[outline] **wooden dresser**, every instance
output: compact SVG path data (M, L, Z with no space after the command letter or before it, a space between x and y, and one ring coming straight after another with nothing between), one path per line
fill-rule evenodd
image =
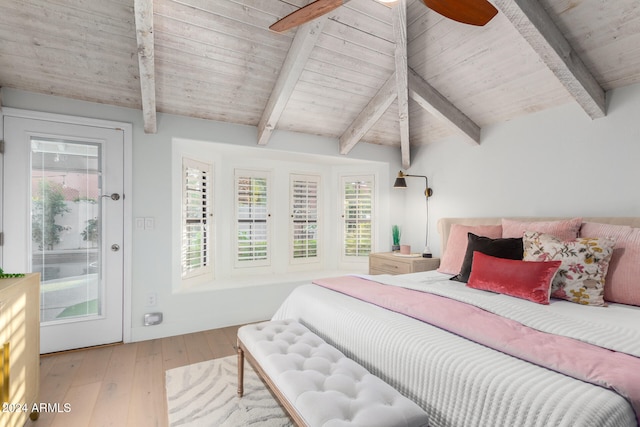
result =
M392 253L373 253L369 255L369 274L401 274L410 273L433 270L438 268L440 262L440 258L407 257L399 256Z
M21 278L0 279L0 391L2 407L0 414L0 425L8 427L22 427L30 415L32 419L37 419L38 412L31 414L34 404L38 404L39 390L40 307L40 276L37 272Z

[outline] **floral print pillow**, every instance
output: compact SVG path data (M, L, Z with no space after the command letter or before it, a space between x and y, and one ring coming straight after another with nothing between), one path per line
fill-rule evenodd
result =
M553 281L550 296L586 305L605 306L604 295L605 278L615 243L613 238L578 238L574 240L564 241L554 236L537 232L525 232L523 238L524 253L523 260L528 261L547 261L558 260L562 263Z

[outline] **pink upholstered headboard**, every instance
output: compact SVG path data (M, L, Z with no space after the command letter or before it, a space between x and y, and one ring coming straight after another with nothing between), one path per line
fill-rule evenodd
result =
M441 253L445 252L450 230L452 224L475 225L497 225L501 224L502 217L488 217L484 218L441 218L438 222L438 229L440 236L441 246ZM583 217L583 222L593 222L620 225L627 225L636 228L640 228L640 217ZM506 218L523 221L546 221L564 219L570 219L567 217L503 217Z

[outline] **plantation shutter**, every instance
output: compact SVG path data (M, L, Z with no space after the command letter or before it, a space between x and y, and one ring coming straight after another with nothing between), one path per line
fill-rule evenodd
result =
M290 227L292 235L291 244L291 254L293 262L308 262L318 260L319 256L318 242L319 224L319 208L318 201L320 182L320 176L314 176L291 174L290 179L290 200L291 222Z
M241 266L269 265L269 251L270 247L269 239L268 184L268 173L259 171L236 170L235 178L236 198L236 264Z
M374 181L373 176L360 176L356 177L343 177L342 181L343 199L343 255L346 257L357 257L368 256L372 248L373 213Z
M212 262L210 224L212 194L211 175L211 165L183 157L182 187L183 191L182 204L182 277L187 278L206 273L212 271Z

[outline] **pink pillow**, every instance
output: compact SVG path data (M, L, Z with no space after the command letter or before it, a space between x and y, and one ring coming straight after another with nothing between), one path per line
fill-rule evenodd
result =
M468 233L470 232L478 236L482 236L492 238L500 238L502 235L502 225L484 225L470 226L459 224L452 224L445 251L441 258L441 262L437 271L448 274L459 274L466 252L468 241Z
M549 305L551 284L562 262L558 261L535 262L507 259L494 257L475 251L473 257L472 269L467 286L472 288L491 291L531 301L540 304Z
M611 237L616 241L605 279L604 294L604 299L608 301L640 306L640 228L634 228L626 226L585 222L580 231L580 235L600 238L605 237Z
M562 240L569 240L577 238L582 222L582 218L575 218L567 220L526 222L502 218L502 238L514 238L523 237L525 231L538 232L555 236Z

